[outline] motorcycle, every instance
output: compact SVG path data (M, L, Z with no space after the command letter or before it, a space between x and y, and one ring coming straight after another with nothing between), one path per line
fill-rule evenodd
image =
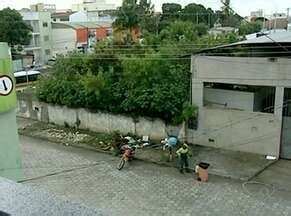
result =
M122 170L126 162L127 164L128 162L133 160L134 159L135 149L137 148L133 147L129 146L131 145L125 145L121 147L122 152L122 156L117 166L118 171L119 170Z

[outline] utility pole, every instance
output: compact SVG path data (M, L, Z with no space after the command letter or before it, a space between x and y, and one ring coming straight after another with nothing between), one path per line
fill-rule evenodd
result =
M227 15L231 14L230 13L230 0L220 0L223 5L222 9L225 13Z
M88 24L89 26L88 21L89 23L88 16L88 12L86 9L86 27L85 25L86 31L86 36L87 42L86 49L86 53L88 53L89 47L89 35L90 37L89 33L89 29Z
M159 34L159 25L160 19L160 15L156 15L156 36L160 35Z
M196 19L198 25L199 23L199 15L200 14L196 13Z
M23 179L21 165L21 152L18 137L15 111L17 106L17 101L15 88L15 84L12 67L12 60L8 45L7 43L2 43L1 41L0 46L0 176L6 178L16 181Z
M274 27L274 32L276 32L277 24L277 11L275 14L274 24L273 29Z
M263 20L264 18L263 23L263 29L266 29L266 22L265 11L263 9Z
M290 19L289 21L290 15L290 8L287 8L287 24L288 22L287 27L287 31L290 31L289 26L290 23L291 25Z

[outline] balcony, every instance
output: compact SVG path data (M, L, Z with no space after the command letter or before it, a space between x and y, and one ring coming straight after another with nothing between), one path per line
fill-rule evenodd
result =
M30 46L29 44L29 46L25 46L24 49L25 51L29 51L38 50L42 48L40 47Z

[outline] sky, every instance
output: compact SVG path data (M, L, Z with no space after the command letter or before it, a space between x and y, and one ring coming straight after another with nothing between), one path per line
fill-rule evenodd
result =
M250 12L259 9L263 9L266 14L270 14L274 12L286 12L287 7L291 8L291 0L231 0L231 7L238 13L243 16L249 16ZM81 3L83 0L0 0L0 8L11 7L11 8L20 9L25 7L29 7L29 5L40 2L56 4L58 9L70 9L72 4L77 3ZM155 4L157 12L161 10L161 5L164 3L168 3L173 2L178 3L184 6L190 3L196 3L203 4L204 6L213 8L214 10L219 9L222 5L219 0L152 0L153 4ZM122 0L107 0L108 3L113 3L119 6Z

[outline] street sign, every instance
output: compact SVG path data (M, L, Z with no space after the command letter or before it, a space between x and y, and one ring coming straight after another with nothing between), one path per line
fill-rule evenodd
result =
M0 114L3 113L7 112L13 109L15 109L17 103L15 87L15 81L13 73L12 62L11 56L10 55L8 45L5 43L1 43L0 41Z
M13 83L12 79L8 76L0 76L0 95L3 96L7 96L12 92L13 88Z

